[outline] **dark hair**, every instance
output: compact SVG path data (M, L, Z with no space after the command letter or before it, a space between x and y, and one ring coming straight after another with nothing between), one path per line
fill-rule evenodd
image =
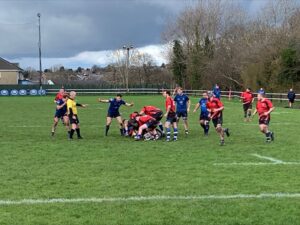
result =
M118 94L115 96L119 97L122 97L122 94Z
M166 95L167 93L170 97L171 93L169 90L164 91L166 92Z

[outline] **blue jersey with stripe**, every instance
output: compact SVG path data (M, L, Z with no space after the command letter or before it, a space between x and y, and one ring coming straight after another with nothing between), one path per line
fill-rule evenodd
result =
M187 102L189 101L189 97L187 95L183 94L181 95L177 94L174 99L174 100L176 103L176 112L183 112L187 111Z

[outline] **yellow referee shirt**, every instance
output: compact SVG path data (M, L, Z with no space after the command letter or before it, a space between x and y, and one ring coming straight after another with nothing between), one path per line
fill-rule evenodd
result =
M77 109L76 102L72 99L69 98L67 101L67 112L69 116L70 112L70 107L72 110L73 114L77 115Z

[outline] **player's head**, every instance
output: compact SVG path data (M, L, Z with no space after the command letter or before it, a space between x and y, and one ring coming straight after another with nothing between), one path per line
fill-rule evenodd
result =
M290 89L291 93L293 90L291 87Z
M265 93L260 92L257 94L257 98L259 101L265 98Z
M208 100L208 93L206 92L203 93L203 98L207 98Z
M177 92L180 96L183 92L183 91L182 87L178 87L177 90Z
M70 98L74 99L76 96L76 92L75 91L71 91L69 95L70 95Z
M121 100L122 99L122 95L121 94L117 94L116 97L117 100Z
M166 90L164 91L163 92L163 96L166 97L170 96L171 95L170 91Z
M64 94L65 91L62 87L59 91L59 93Z
M246 92L251 92L251 88L246 88Z
M208 98L209 99L210 99L214 98L214 96L213 92L209 91L207 92Z
M130 114L130 119L134 119L140 114L138 112L134 112Z

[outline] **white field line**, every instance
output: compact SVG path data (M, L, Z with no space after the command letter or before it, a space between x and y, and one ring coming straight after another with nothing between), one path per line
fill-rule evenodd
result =
M269 166L284 165L300 165L300 162L289 162L275 163L269 162L271 163L257 162L232 162L230 163L215 163L212 165L219 166L266 166L271 165Z
M264 156L257 154L251 154L251 155L261 159L265 159L270 161L276 164L280 164L285 163L281 160L270 157Z
M100 198L77 198L69 199L65 198L47 199L34 199L12 200L0 200L0 205L31 205L42 204L65 203L89 203L122 202L130 202L153 201L190 201L197 200L195 201L206 200L219 200L242 199L251 199L274 198L300 198L300 193L263 193L259 194L246 194L224 195L211 195L189 196L143 196L121 197L114 197L110 198L106 197Z

